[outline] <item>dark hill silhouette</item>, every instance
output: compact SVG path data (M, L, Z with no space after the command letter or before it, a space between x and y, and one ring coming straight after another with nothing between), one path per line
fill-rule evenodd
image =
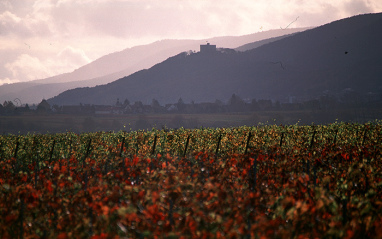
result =
M49 100L50 104L114 104L117 98L128 99L132 102L136 101L149 102L153 99L157 99L161 104L176 102L180 97L186 102L193 100L197 102L221 100L227 100L233 93L245 99L265 99L284 100L292 96L297 99L310 99L326 93L337 94L346 89L351 89L362 94L369 92L380 94L382 90L382 41L382 13L360 15L340 20L269 43L255 49L239 53L219 53L208 55L199 53L193 54L182 53L154 66L147 70L143 70L108 84L91 88L81 88L67 91Z
M175 55L181 52L191 50L198 50L200 44L204 44L207 41L217 43L220 47L235 48L251 42L262 41L256 45L249 46L252 49L268 42L263 40L294 33L308 29L309 28L294 28L296 29L276 30L272 30L241 36L227 36L198 40L164 40L145 45L128 48L124 50L106 55L88 64L81 67L70 73L66 73L40 80L4 85L0 86L0 102L7 100L12 100L18 97L24 103L40 103L43 97L48 98L52 97L69 89L80 87L90 87L109 83L122 77L127 76L141 69L146 69Z

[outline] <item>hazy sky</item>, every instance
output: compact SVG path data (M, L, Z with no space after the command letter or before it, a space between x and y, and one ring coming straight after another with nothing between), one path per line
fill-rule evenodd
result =
M211 0L0 0L0 84L39 79L71 71L104 55L130 47L153 42L162 39L182 39L187 38L198 39L216 36L233 35L243 35L272 29L314 26L322 25L343 18L359 14L382 12L382 0L221 0L217 1Z

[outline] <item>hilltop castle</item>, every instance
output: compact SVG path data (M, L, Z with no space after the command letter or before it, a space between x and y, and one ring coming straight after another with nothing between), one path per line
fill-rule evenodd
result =
M203 53L207 53L207 54L216 52L216 45L210 45L210 43L205 44L207 45L200 45L200 52Z

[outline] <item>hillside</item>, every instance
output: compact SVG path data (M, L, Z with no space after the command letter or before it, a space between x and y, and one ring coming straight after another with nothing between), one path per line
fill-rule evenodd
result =
M199 53L189 54L183 53L168 59L147 70L143 70L108 84L90 88L81 88L67 91L49 100L51 104L114 104L117 98L122 100L127 99L131 102L140 101L147 103L156 98L161 104L176 102L180 97L186 102L213 102L217 99L226 100L234 93L245 99L269 99L286 101L290 98L304 100L327 94L338 95L345 91L352 91L362 94L374 94L378 95L382 93L382 73L381 64L382 44L380 40L382 36L382 14L366 14L340 20L275 41L249 51L232 53L219 53L208 55Z
M266 39L254 42L248 43L239 47L235 48L236 51L245 51L249 50L254 49L263 45L266 44L279 40L280 40L286 37L291 36L291 34L287 34L287 35L280 36Z
M90 87L109 83L140 70L149 68L158 63L163 61L172 56L184 51L195 50L199 50L199 45L203 44L207 41L212 42L220 47L233 48L239 47L245 44L260 41L262 41L258 44L251 47L254 48L268 42L264 40L286 35L305 30L308 28L295 28L297 29L275 30L266 31L242 36L227 36L198 40L164 40L155 42L151 44L138 46L130 48L117 52L106 55L72 72L59 75L40 80L4 85L0 86L0 102L7 100L11 100L18 98L24 103L39 103L44 98L49 98L57 95L66 90L79 87Z

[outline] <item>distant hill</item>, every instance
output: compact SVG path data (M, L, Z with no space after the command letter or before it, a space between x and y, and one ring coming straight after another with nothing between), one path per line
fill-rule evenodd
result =
M284 38L292 35L293 34L288 34L286 35L275 37L270 38L254 42L249 43L236 48L234 49L237 51L245 51L253 49L272 42L283 39Z
M126 49L122 51L109 54L102 57L70 73L66 73L40 80L4 85L0 86L0 102L7 100L13 100L18 97L24 103L39 103L44 98L51 98L66 90L79 87L90 87L109 83L140 70L149 68L156 64L165 60L169 57L173 56L181 52L190 50L199 51L199 45L203 44L207 41L216 44L220 47L233 48L239 47L245 44L294 33L308 29L309 28L295 28L297 29L273 30L267 31L241 36L227 36L198 40L164 40L145 45L138 46ZM251 47L256 47L267 42L264 42Z
M226 101L232 94L236 94L245 99L261 99L286 100L291 97L295 99L311 99L326 94L339 94L345 90L357 92L361 94L382 94L382 49L382 14L372 14L360 15L340 20L278 40L244 52L207 54L196 53L192 54L182 53L168 59L146 70L142 70L131 75L105 85L70 90L50 99L48 103L61 105L70 104L114 104L118 98L122 100L127 99L131 102L140 101L147 103L156 98L161 104L177 102L180 97L186 102L213 102L217 99Z

